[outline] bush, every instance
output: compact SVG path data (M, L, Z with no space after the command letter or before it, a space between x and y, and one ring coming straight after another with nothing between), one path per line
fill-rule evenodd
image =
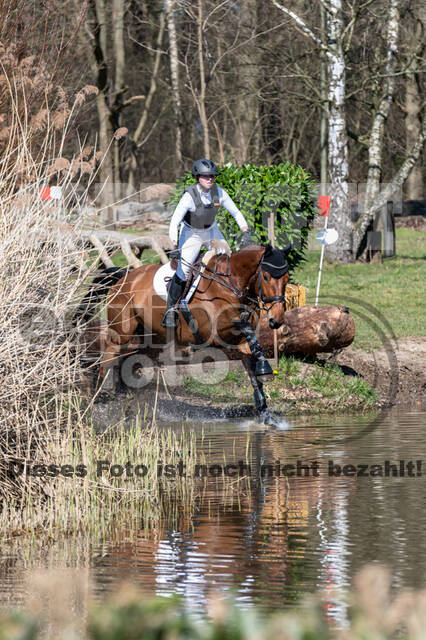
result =
M275 242L277 247L284 248L290 243L291 248L288 259L291 270L304 259L309 224L314 217L316 210L314 195L314 180L300 167L287 163L270 166L246 164L239 168L229 164L219 168L217 183L225 189L244 215L256 241L261 244L268 242L268 219L271 211L275 212ZM217 217L218 223L232 249L238 249L240 233L231 215L221 207ZM177 204L185 188L196 181L188 171L182 178L178 179L175 189L170 199L170 203Z

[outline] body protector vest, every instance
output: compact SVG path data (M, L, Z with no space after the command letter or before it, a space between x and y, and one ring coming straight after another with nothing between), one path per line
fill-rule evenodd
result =
M210 194L212 199L212 203L207 205L202 202L200 194L196 184L193 184L184 190L189 193L194 201L195 211L187 211L183 219L187 224L196 229L205 229L211 226L214 222L220 205L219 200L219 194L217 185L213 184L210 190Z

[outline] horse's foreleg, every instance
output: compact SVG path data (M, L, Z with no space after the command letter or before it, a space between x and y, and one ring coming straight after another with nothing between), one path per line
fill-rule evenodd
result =
M242 360L253 388L253 397L256 411L258 414L262 423L273 426L277 426L279 423L274 417L268 408L265 396L263 390L263 385L255 374L256 360L254 356L245 355Z
M102 351L102 357L98 375L100 381L102 382L108 373L113 370L114 366L118 363L121 350L121 342L117 332L112 329L108 329L107 336Z
M241 321L238 325L238 327L245 338L248 344L250 351L256 362L254 370L254 375L259 377L262 382L266 382L269 380L273 379L273 371L263 352L262 348L257 340L255 332L250 323L246 321Z
M255 366L256 362L253 355L244 355L243 358L243 363L248 375L253 388L253 394L256 411L260 414L267 409L267 405L265 396L263 390L263 385L257 378L255 374Z

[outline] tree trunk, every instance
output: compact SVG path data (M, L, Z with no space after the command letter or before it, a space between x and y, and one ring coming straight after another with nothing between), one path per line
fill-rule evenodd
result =
M104 93L100 91L96 97L99 125L99 146L103 154L99 170L99 178L101 185L101 189L99 199L102 207L101 218L104 224L111 228L114 224L114 213L112 205L115 200L113 177L113 168L111 148L112 135L113 135L111 124L111 114Z
M133 142L134 146L131 157L128 182L129 183L130 191L135 188L135 175L138 167L137 158L137 150L141 145L139 140L145 128L152 101L157 89L157 82L160 66L161 50L165 27L165 16L163 11L160 16L159 29L156 44L157 49L155 56L153 69L151 74L150 87L146 98L141 116L133 136ZM182 159L180 145L180 125L177 125L177 132L179 132L179 136L177 136L176 151L176 159L180 156L180 165L177 161L177 166L179 170L177 177L180 173Z
M241 94L237 100L234 107L237 125L235 129L233 152L237 164L241 165L248 162L254 162L259 155L260 137L260 130L257 93L258 89L258 78L259 46L256 39L250 39L255 34L257 25L257 0L246 0L243 20L246 33L247 44L239 50L238 63L236 67L237 76Z
M169 35L169 45L170 49L169 53L171 82L176 135L175 140L175 156L176 162L175 173L176 177L182 175L183 169L182 146L182 111L180 95L179 72L179 62L176 29L173 12L174 7L176 3L175 0L166 0L165 3L167 22L167 26Z
M349 192L348 177L348 147L346 131L345 98L345 63L342 40L343 30L342 0L331 0L324 5L327 11L328 45L328 98L329 108L328 131L328 148L330 191L331 200L330 219L330 226L335 227L339 234L338 242L327 247L327 259L345 263L353 261L348 196Z
M382 158L384 130L392 101L395 83L395 72L399 25L399 15L398 0L390 0L387 24L387 35L386 39L387 49L385 72L385 76L382 88L382 95L377 107L370 136L369 147L369 163L366 190L364 204L364 211L368 211L372 206L379 193L382 170Z
M406 113L405 125L406 129L406 147L407 155L413 146L420 133L422 124L421 121L422 99L420 87L420 77L418 67L418 60L423 58L425 46L424 47L422 20L418 18L415 31L415 41L416 45L413 52L413 58L406 79L405 107ZM413 167L406 181L406 200L420 200L424 198L424 193L422 169L421 163L417 162ZM423 14L422 18L426 19L426 10L423 10Z
M405 104L406 112L406 145L407 153L412 146L418 136L421 129L421 121L420 117L421 109L421 96L417 79L415 73L410 72L406 80L406 100ZM421 163L418 162L412 169L407 179L406 186L406 200L422 200L424 196L423 177Z
M107 26L104 0L90 0L89 4L87 28L92 37L90 62L99 92L96 98L99 126L99 149L104 153L99 170L99 178L101 185L99 200L102 208L101 215L103 223L109 226L114 225L114 216L112 204L115 199L113 187L113 169L111 143L112 138L111 111L108 100L109 81L107 63Z
M204 60L203 49L203 5L202 0L198 0L198 18L197 23L198 45L198 54L200 79L199 102L199 111L203 134L203 143L204 155L206 158L210 158L210 147L208 125L205 102L206 98L206 86Z
M120 127L120 106L122 102L124 85L125 54L124 37L124 0L113 0L113 13L112 17L115 66L114 91L114 111L112 115L111 129L115 130ZM113 173L114 191L116 198L121 198L123 194L121 192L120 185L121 181L120 172L120 141L114 139L113 144L113 154L114 158L113 169Z

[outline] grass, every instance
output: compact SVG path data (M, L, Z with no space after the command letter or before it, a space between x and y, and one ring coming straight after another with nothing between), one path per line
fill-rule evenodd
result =
M320 361L312 363L290 357L281 356L274 380L264 385L264 389L267 399L272 400L276 409L285 409L287 413L306 411L340 411L344 409L370 410L379 401L376 392L361 378L344 375L339 366ZM225 378L216 384L205 384L191 378L184 378L184 390L193 395L211 397L217 402L252 402L252 388L244 369L237 369L229 372Z
M150 249L144 249L142 256L141 261L143 265L148 264L160 264L160 260L158 254L154 250ZM122 252L118 252L112 256L112 260L115 266L120 267L127 267L128 265L127 259L125 257Z
M225 378L220 379L217 384L213 383L204 383L192 377L185 377L183 385L186 392L192 394L211 397L218 401L232 401L238 393L240 399L248 402L252 401L252 394L250 384L246 384L248 381L245 371L239 369L235 369L228 372ZM244 386L243 391L241 395L242 386Z
M140 259L143 265L150 264L160 264L160 260L158 254L154 250L150 249L145 249ZM120 267L127 267L128 265L127 259L121 251L117 251L117 252L110 256L115 266ZM96 250L89 251L89 259L86 263L90 265L97 259L99 254Z
M355 320L356 332L354 346L363 349L382 346L380 327L389 335L392 330L396 337L425 336L424 316L419 311L420 302L426 299L426 232L402 228L396 230L396 257L384 260L378 264L361 263L345 265L324 263L321 283L320 304L340 304L348 306ZM292 275L293 281L303 284L307 287L307 304L314 304L320 256L320 250L315 247L308 252L306 262L298 267ZM318 243L310 241L311 247Z

